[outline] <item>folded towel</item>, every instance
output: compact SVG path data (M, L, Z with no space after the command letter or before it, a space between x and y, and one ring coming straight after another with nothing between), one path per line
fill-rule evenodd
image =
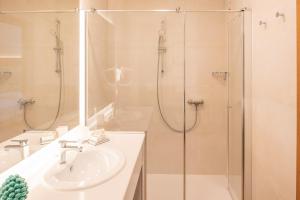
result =
M105 131L104 129L100 129L100 130L93 131L89 139L88 138L88 143L95 146L101 144L102 144L109 141L109 138L105 135Z

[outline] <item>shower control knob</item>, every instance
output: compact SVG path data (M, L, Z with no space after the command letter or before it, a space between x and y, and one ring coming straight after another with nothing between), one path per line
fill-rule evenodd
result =
M197 100L189 99L187 102L188 104L197 106L202 105L204 104L204 100L203 99Z

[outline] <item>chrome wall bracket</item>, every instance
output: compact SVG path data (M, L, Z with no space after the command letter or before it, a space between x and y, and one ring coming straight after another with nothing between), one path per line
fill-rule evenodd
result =
M265 21L260 20L259 22L259 26L264 26L262 27L267 28L267 22Z
M283 21L285 21L286 17L284 13L278 11L277 13L276 11L275 17L278 18L282 18Z

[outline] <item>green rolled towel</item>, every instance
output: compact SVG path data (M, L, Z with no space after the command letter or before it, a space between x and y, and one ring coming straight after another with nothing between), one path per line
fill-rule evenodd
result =
M8 177L3 184L0 189L0 200L25 200L27 197L28 191L28 187L26 182L25 179L18 175L12 175Z

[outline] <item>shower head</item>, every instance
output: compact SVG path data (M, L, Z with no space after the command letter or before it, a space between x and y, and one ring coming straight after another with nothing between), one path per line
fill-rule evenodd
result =
M61 25L59 24L61 23L59 19L56 19L55 21L57 25Z
M60 40L60 27L61 23L60 20L56 19L55 22L56 26L54 31L53 29L51 30L50 31L51 35L58 41Z

